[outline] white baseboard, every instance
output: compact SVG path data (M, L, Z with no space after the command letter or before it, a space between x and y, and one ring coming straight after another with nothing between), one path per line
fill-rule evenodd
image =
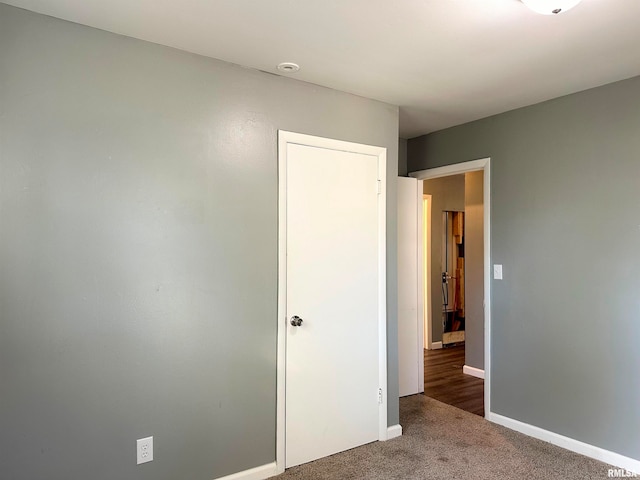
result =
M394 438L400 437L402 434L402 429L401 425L397 424L396 425L390 426L387 429L387 440L390 440Z
M463 373L469 375L479 378L484 379L485 377L485 372L484 370L473 367L464 364L463 369Z
M440 342L433 342L431 345L431 349L433 350L437 349L441 349L443 348L442 343L442 341L438 341Z
M580 454L635 473L640 474L640 460L638 460L615 453L562 435L494 413L490 413L487 417L488 420L524 434L550 443Z
M264 480L277 474L280 473L278 470L275 462L232 474L224 477L220 477L215 480Z

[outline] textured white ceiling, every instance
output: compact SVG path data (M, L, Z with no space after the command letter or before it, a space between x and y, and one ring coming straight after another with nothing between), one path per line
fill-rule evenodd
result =
M544 16L533 13L517 0L275 0L2 0L9 4L83 24L274 73L279 62L288 61L301 64L301 71L287 76L390 103L400 106L400 130L402 138L409 138L436 130L640 74L640 0L585 0L571 11L555 16Z

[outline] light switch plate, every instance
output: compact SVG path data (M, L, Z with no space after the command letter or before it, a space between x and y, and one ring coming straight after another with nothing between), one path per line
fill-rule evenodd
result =
M149 462L153 460L153 436L143 438L137 440L137 465Z
M503 279L502 266L501 264L494 264L494 279L498 280L502 280Z

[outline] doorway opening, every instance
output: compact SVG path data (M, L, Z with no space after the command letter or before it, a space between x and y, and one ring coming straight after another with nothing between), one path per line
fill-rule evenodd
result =
M413 172L408 176L424 181L423 213L424 251L424 290L425 294L424 325L424 360L425 394L454 405L487 417L490 412L490 252L490 160L486 158L443 167ZM457 182L462 185L463 205L439 204L435 191L428 182L436 179L449 184ZM434 386L443 386L442 379L449 377L452 387L438 398L432 392ZM456 238L456 233L463 232L463 239ZM465 185L468 178L471 184ZM436 235L434 225L439 231Z
M423 180L423 193L431 198L431 222L424 224L427 243L432 245L430 256L431 264L425 266L425 282L432 285L431 294L426 300L432 318L425 317L425 329L431 332L431 341L425 345L424 395L478 415L484 415L484 380L468 374L468 369L484 370L483 357L483 253L482 189L483 172L479 171Z

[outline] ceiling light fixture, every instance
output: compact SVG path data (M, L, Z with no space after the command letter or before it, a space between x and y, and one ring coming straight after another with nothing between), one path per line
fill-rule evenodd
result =
M577 5L582 0L521 0L525 5L532 10L538 13L548 15L552 15L567 11Z
M284 62L277 65L277 69L280 71L287 73L294 73L300 70L300 66L297 64L290 62Z

